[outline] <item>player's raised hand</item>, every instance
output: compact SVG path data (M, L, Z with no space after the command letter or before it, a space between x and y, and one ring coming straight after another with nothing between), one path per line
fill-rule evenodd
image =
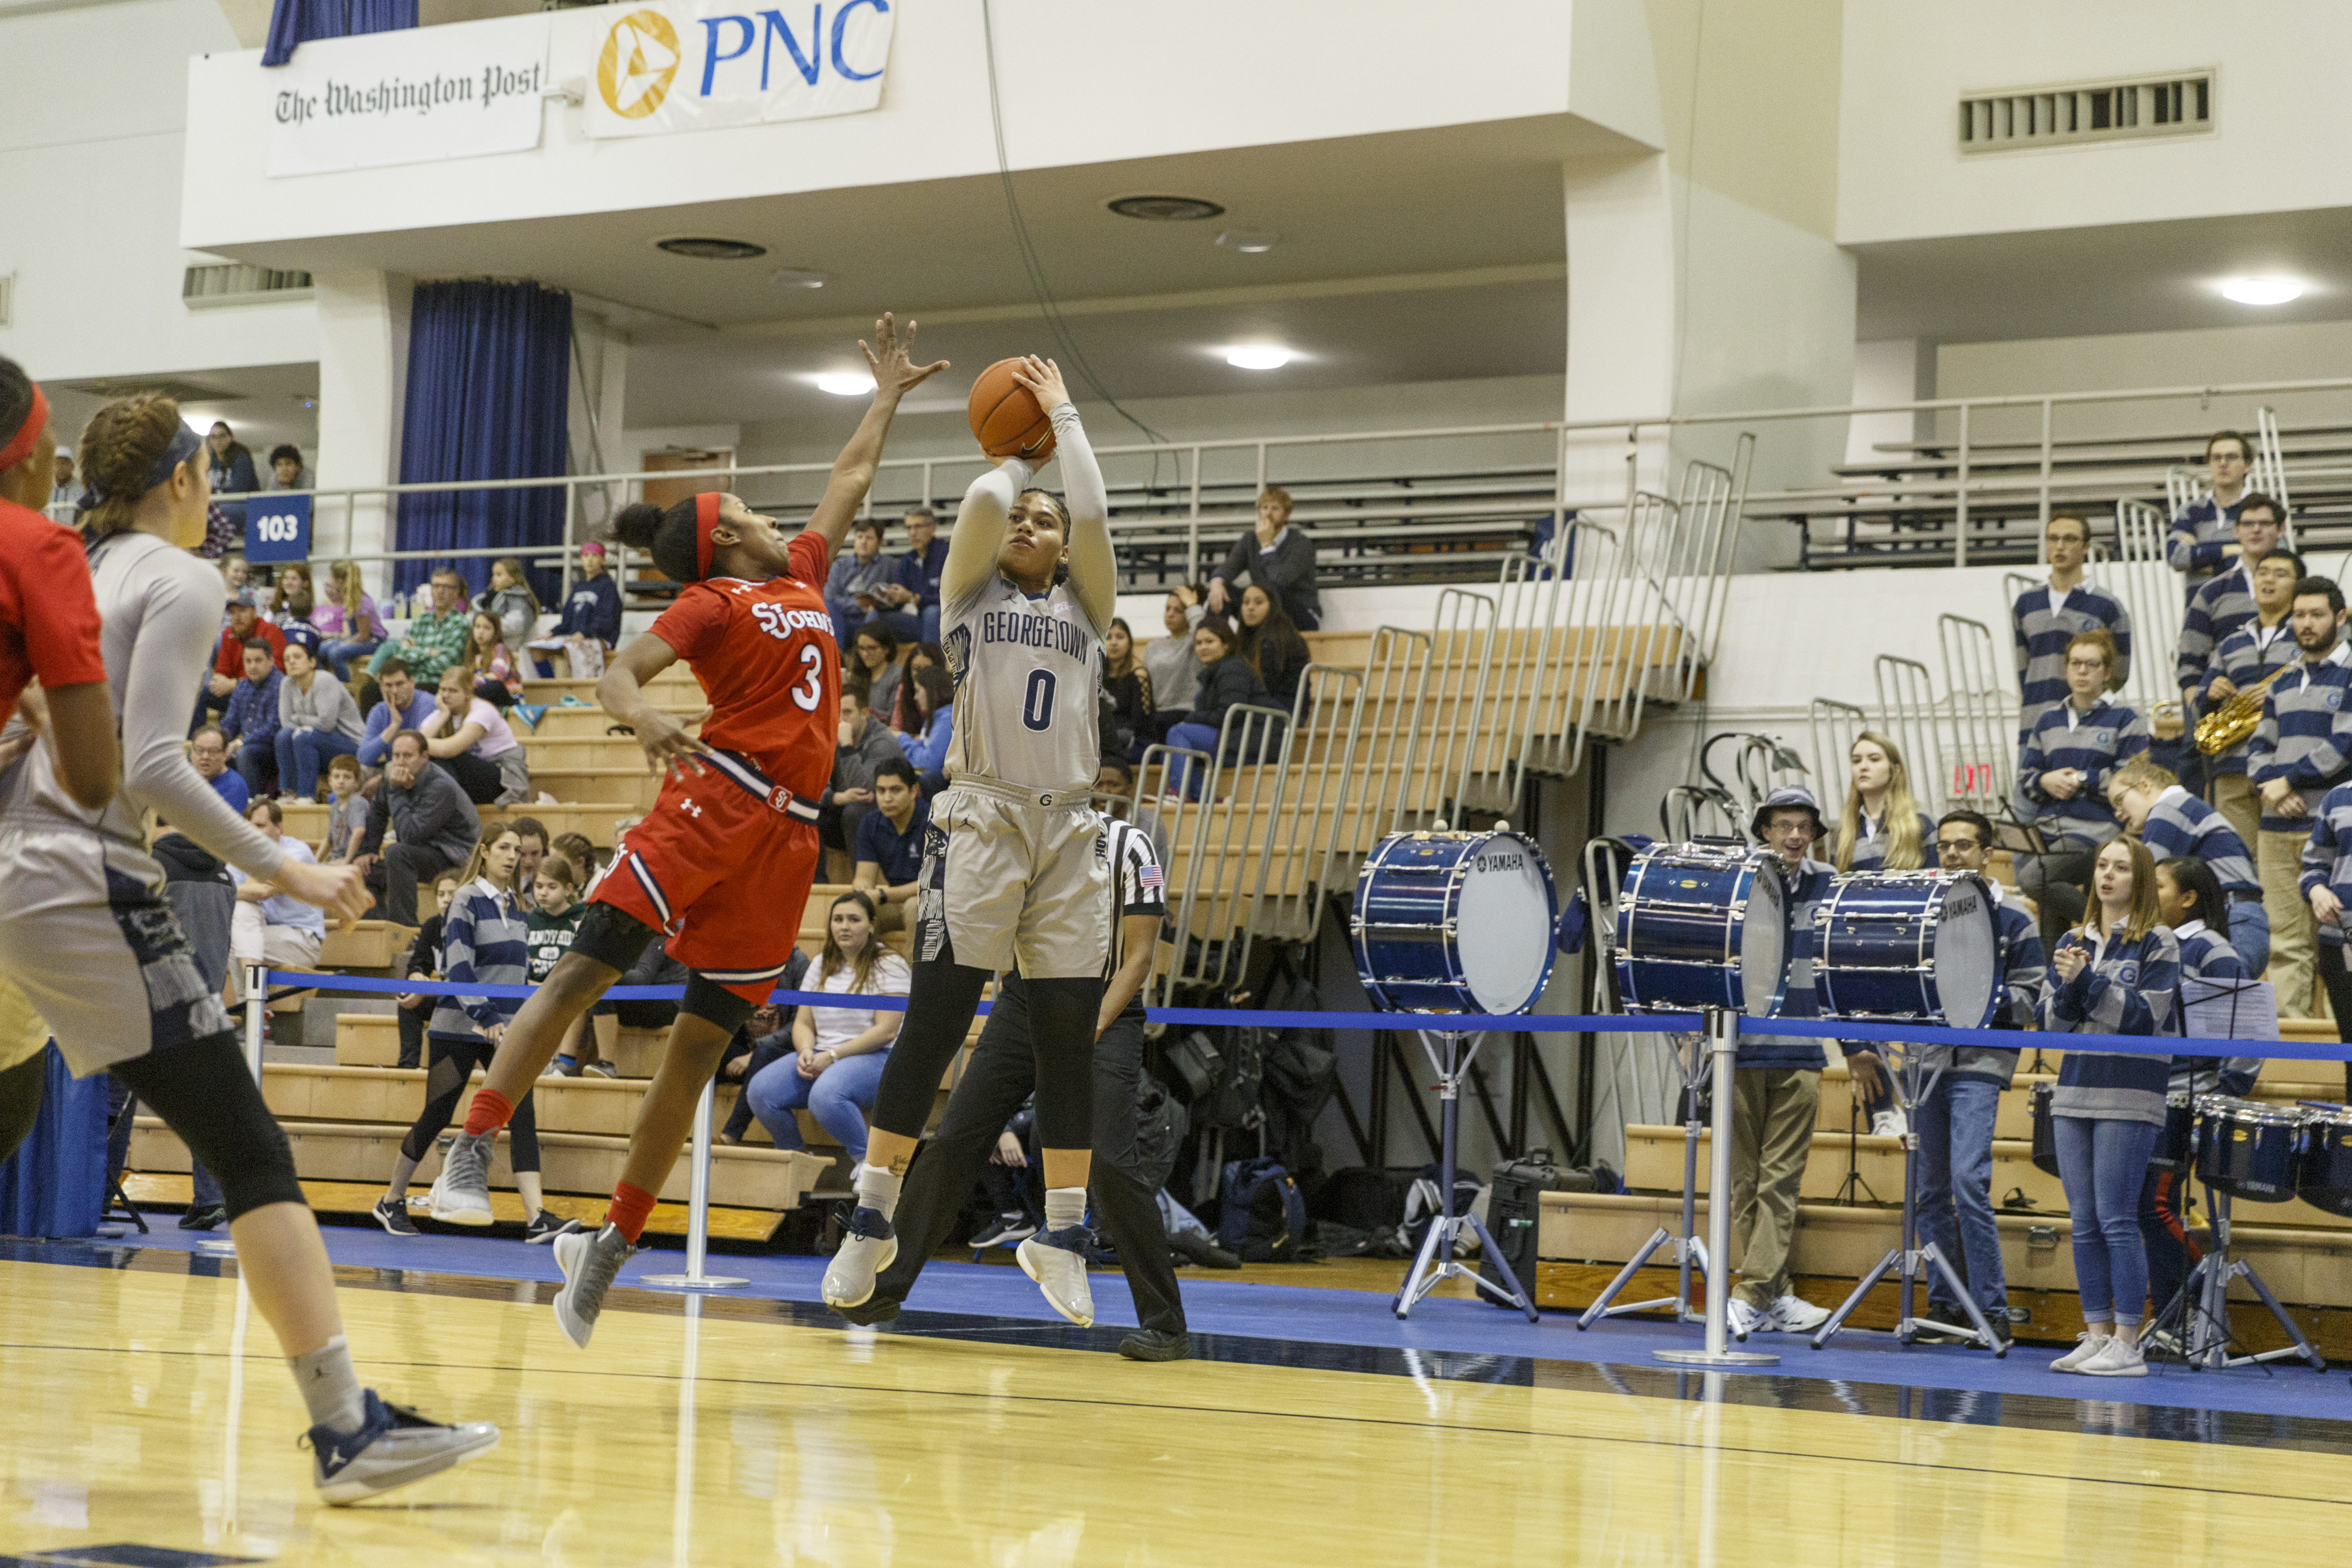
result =
M1055 362L1033 355L1024 356L1011 373L1013 380L1032 392L1041 410L1048 412L1061 404L1072 401Z
M315 865L289 858L282 863L273 881L279 891L319 909L345 925L364 916L373 900L359 868L352 864Z
M925 365L915 364L912 356L918 324L910 319L902 340L898 332L892 314L887 311L876 323L873 346L861 340L859 347L868 360L877 385L876 396L897 398L950 366L950 362L942 360Z
M708 772L699 759L703 749L688 730L708 719L711 710L709 707L682 722L662 710L647 708L633 721L633 728L646 754L649 772L657 774L674 774L683 783Z

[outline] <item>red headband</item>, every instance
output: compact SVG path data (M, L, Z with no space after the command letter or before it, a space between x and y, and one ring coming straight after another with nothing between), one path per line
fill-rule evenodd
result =
M5 472L21 464L30 454L34 444L47 426L48 409L42 388L37 382L31 384L31 405L25 422L10 437L5 447L0 447L0 472Z
M698 579L707 578L709 574L713 552L712 529L719 521L719 504L721 498L719 492L702 492L696 496L697 519L696 540Z

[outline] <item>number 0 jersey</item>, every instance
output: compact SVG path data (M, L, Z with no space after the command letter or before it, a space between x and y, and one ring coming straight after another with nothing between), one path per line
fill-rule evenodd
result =
M1090 790L1102 755L1098 708L1102 656L1097 637L1076 595L1066 583L1034 599L999 573L974 593L946 605L942 646L955 689L947 770L951 777L978 775L1025 789L1047 792Z
M823 539L805 530L789 542L790 573L761 584L722 576L687 585L650 629L688 662L713 711L700 730L704 744L741 754L773 783L815 800L830 784L837 737L840 678L839 646L822 596L830 554Z

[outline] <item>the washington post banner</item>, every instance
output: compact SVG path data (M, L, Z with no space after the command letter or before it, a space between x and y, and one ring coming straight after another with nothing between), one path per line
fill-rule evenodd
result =
M657 5L614 5L562 14L559 70L585 79L584 125L592 138L635 136L855 113L879 107L895 20L893 0L783 0L764 10L756 0L665 0Z
M540 13L459 26L407 29L305 43L286 66L266 73L275 84L268 173L278 177L530 150L541 142L543 101L549 89L550 16Z

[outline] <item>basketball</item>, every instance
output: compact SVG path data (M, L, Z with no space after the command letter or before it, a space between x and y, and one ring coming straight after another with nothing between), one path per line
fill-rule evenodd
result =
M1041 463L1055 450L1051 423L1030 390L1014 380L1013 373L1022 361L1012 357L989 365L977 378L968 399L968 418L974 437L991 458L1018 456L1034 465Z

